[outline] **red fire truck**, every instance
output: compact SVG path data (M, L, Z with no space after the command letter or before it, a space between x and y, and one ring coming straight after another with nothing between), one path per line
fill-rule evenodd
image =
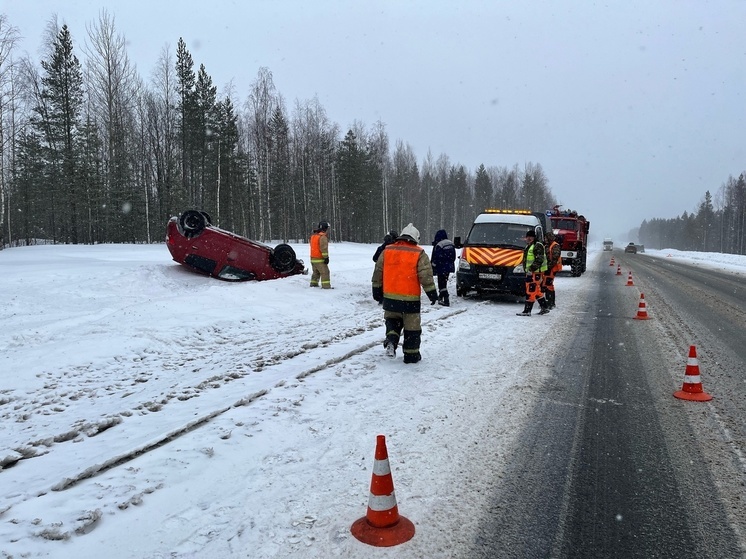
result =
M586 269L587 247L587 238L590 226L590 222L583 216L572 210L560 210L562 206L558 205L546 212L552 230L561 246L562 264L571 266L571 275L578 278Z

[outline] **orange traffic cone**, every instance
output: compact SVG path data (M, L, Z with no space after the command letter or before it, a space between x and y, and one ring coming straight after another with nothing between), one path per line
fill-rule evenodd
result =
M634 284L632 278L632 273L630 269L627 281L626 286L634 286Z
M621 266L622 265L618 265L617 268L616 275L622 275Z
M388 458L384 435L378 435L377 440L367 515L352 523L351 532L361 542L378 547L390 547L406 542L414 536L415 530L413 523L404 517L399 515Z
M699 368L695 346L691 344L689 353L682 390L678 391L673 394L676 398L695 401L710 401L713 397L709 394L704 392L701 381Z
M641 293L638 308L637 315L633 318L643 320L650 319L647 313L646 304L643 293Z
M610 261L609 267L610 266L614 266L615 262L614 257L612 257Z

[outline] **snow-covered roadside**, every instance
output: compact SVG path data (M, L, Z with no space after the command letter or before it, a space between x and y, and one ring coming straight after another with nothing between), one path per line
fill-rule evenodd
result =
M452 308L423 306L423 362L410 367L383 357L381 309L370 297L373 245L332 244L332 291L309 290L307 275L260 283L230 284L196 275L169 261L165 246L34 247L0 252L3 330L0 345L4 381L0 397L2 460L17 453L30 457L0 472L0 542L5 555L108 557L446 557L473 533L474 514L498 477L551 360L534 358L537 338L548 357L565 341L585 312L583 294L598 273L608 273L608 260L593 252L587 275L557 278L559 312L524 319L514 316L520 305L503 301L453 300ZM372 550L349 535L350 524L365 513L376 434L386 434L400 512L416 524L416 538L397 548ZM308 246L293 245L300 257L306 258Z

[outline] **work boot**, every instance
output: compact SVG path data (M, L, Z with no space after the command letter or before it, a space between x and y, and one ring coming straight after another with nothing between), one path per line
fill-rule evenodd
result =
M546 314L550 312L549 305L544 297L543 297L539 299L538 300L539 304L541 308L541 309L538 314L542 315Z
M388 341L385 346L386 354L389 358L394 358L396 353L396 347L392 342Z
M442 294L438 301L440 305L448 307L449 305L450 307L449 299L449 295L446 291L446 293Z
M533 307L534 303L532 302L526 302L523 311L519 313L516 313L517 316L531 316L531 311Z
M556 305L555 300L555 295L556 295L555 291L548 291L547 294L548 309L554 309Z
M405 353L404 356L404 362L405 364L416 363L420 361L421 359L421 354L418 352L414 353Z

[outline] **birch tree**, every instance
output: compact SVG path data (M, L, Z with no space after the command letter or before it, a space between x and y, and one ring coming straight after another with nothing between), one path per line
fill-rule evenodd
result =
M8 19L4 14L0 14L0 251L5 244L5 240L12 242L9 182L14 169L13 158L15 150L15 141L17 133L16 125L17 81L17 65L12 58L20 36L17 28L9 24Z
M116 31L114 19L103 9L97 22L87 27L89 42L87 50L87 89L93 121L99 130L99 139L102 147L103 177L107 211L106 215L108 238L123 241L134 241L140 236L137 231L146 229L149 222L147 192L138 189L135 170L136 128L135 103L138 97L139 79L127 55L125 37ZM97 192L88 195L97 200L102 197Z

